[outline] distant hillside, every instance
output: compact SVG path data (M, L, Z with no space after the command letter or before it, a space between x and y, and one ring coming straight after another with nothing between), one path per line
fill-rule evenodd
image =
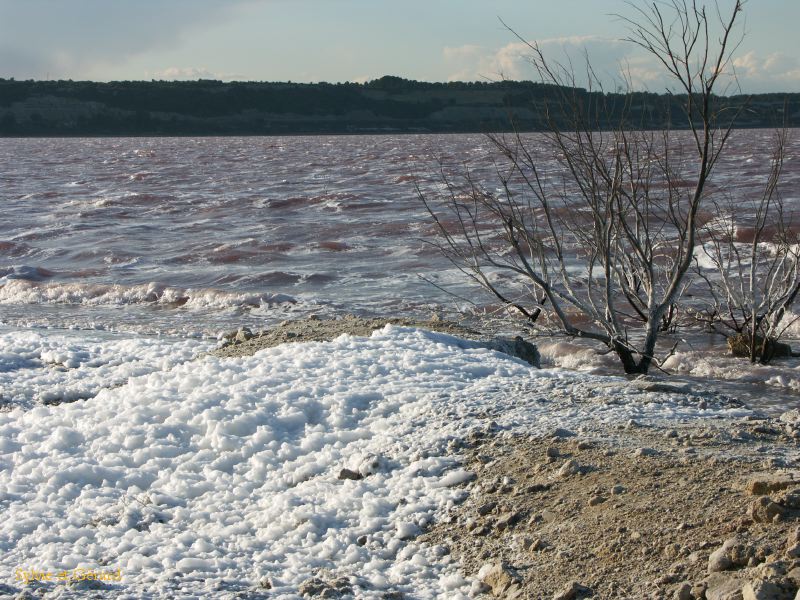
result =
M557 90L551 86L528 82L425 83L388 76L366 83L316 84L197 81L193 82L133 81L103 83L64 81L20 81L0 79L0 136L182 135L245 135L410 132L477 132L510 130L534 131L544 128L545 107ZM774 127L786 120L790 126L800 125L800 94L766 94L749 97L739 96L716 99L723 106L739 108L748 103L738 122L739 127ZM631 128L685 127L677 99L664 95L642 93L634 95L626 119ZM623 114L624 96L613 94L605 95L576 90L587 110L604 103L602 126L618 122Z

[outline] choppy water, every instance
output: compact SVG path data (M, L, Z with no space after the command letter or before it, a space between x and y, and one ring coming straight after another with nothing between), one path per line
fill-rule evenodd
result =
M485 142L480 136L448 137L371 137L213 138L185 139L34 139L0 141L0 175L4 208L0 228L0 260L2 316L5 322L126 328L138 330L211 333L244 320L254 324L311 312L383 310L402 311L420 307L439 298L416 274L441 269L441 259L418 238L426 222L410 179L433 149L467 153L484 152Z
M426 136L351 136L347 137L0 139L0 186L3 208L0 224L0 317L6 324L87 327L184 334L211 334L244 322L254 326L311 313L427 313L439 303L452 303L452 299L419 277L460 283L447 262L424 239L431 239L432 228L414 188L413 178L436 169L436 159L470 163L477 177L492 186L492 150L484 135ZM767 166L769 131L743 131L736 134L715 182L740 194L756 192ZM785 179L800 181L797 162L788 161ZM463 285L454 290L479 299Z

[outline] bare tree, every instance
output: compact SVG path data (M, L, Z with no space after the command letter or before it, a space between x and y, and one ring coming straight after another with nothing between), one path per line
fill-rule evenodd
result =
M784 161L788 131L784 129L776 132L770 162L770 168L763 191L758 198L735 199L729 196L723 201L712 199L715 216L701 228L702 250L694 259L698 279L706 283L709 301L694 314L712 329L728 337L730 347L734 354L747 356L751 362L768 362L777 354L787 354L788 346L778 344L779 339L795 319L787 319L787 313L800 292L800 237L780 194L779 183Z
M496 165L500 191L485 189L468 172L455 176L446 168L441 169L441 193L418 191L439 230L439 247L454 264L506 305L517 307L530 321L551 320L566 335L600 341L617 354L626 373L647 373L656 359L656 344L661 332L671 327L694 255L700 209L706 197L707 184L729 138L736 115L722 112L714 99L721 77L732 68L732 54L738 44L732 37L743 1L737 0L727 18L684 0L673 0L643 9L632 6L634 18L623 18L630 31L629 40L656 58L679 91L670 101L680 104L689 131L645 131L637 128L641 105L634 93L603 94L602 83L587 59L585 75L589 88L581 90L574 66L548 61L537 44L527 42L531 62L545 85L546 98L539 107L545 119L545 132L537 136L490 136L502 158Z

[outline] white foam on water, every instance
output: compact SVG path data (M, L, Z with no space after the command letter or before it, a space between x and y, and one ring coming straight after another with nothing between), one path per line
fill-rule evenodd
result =
M92 306L113 306L137 304L172 305L190 309L221 309L270 306L296 303L294 297L284 294L237 293L211 289L183 289L156 283L137 285L116 285L81 283L42 283L18 279L10 279L0 286L0 304L66 304Z

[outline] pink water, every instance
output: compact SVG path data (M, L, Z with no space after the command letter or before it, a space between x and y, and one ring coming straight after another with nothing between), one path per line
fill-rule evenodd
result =
M425 242L434 231L412 184L415 176L428 174L438 158L471 164L477 177L493 188L491 146L482 135L251 138L0 139L0 185L4 210L0 222L0 319L7 324L116 329L185 334L211 334L242 323L256 327L309 313L426 314L454 300L419 277L436 280L480 303L488 301L465 285L438 252ZM737 131L715 184L739 195L756 190L769 159L765 150L771 131ZM790 159L786 171L792 193L798 190L800 167Z

